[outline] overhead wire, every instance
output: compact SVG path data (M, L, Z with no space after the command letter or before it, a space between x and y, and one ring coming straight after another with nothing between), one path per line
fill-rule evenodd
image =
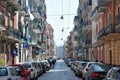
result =
M49 14L46 16L60 16L62 15L60 14ZM76 15L75 14L77 13L72 13L68 14L61 14L64 16Z

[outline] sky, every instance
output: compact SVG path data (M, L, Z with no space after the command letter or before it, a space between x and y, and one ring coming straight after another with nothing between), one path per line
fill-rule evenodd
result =
M54 31L54 40L57 46L62 46L66 40L68 35L69 35L69 32L72 31L72 30L74 26L73 24L74 16L76 16L78 5L78 0L45 0L47 9L47 22L53 27ZM61 15L63 15L64 19L60 19ZM62 31L63 30L65 31Z

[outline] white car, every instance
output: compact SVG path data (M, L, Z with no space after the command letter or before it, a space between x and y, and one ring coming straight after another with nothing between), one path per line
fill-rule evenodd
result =
M41 61L46 65L47 71L50 69L50 65L48 61L46 60Z
M21 80L20 74L19 76L15 69L11 66L1 66L0 69L0 80Z

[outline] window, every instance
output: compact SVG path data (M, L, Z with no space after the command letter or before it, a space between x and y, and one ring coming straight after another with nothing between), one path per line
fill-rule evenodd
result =
M118 14L120 14L120 7L118 7Z
M6 68L0 68L0 76L7 76L8 74L8 72Z
M110 70L108 75L106 76L110 78L113 77L114 70L112 70L114 69Z
M12 27L14 27L14 15L12 18Z
M8 29L10 26L10 13L8 13Z
M12 76L16 76L17 72L12 68L9 68L9 70Z
M22 67L20 66L12 66L14 67L16 71L22 71Z

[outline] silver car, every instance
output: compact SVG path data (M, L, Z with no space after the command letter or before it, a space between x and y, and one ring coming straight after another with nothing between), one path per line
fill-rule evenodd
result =
M110 69L107 74L105 78L105 79L102 80L120 80L120 67L114 67Z
M19 76L15 69L11 66L3 66L1 67L0 68L0 80L21 80L20 74Z

